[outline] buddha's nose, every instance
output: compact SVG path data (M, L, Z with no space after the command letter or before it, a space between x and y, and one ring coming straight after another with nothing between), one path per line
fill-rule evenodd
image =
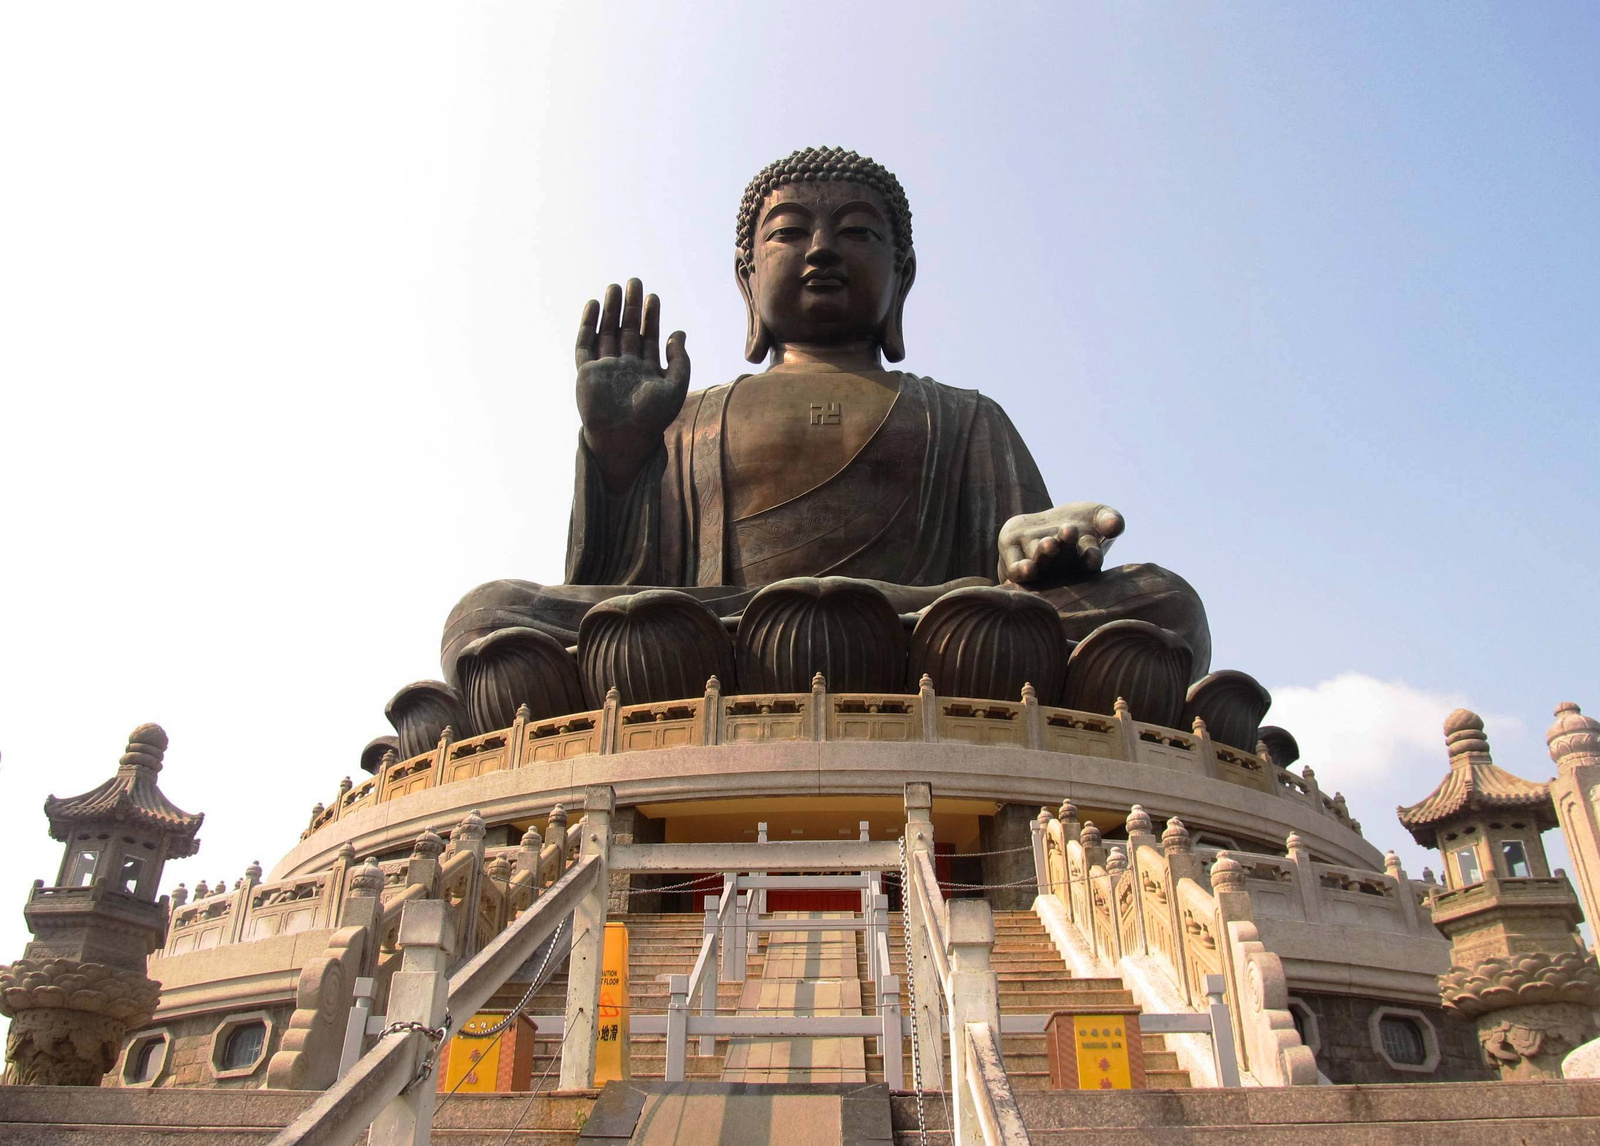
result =
M831 266L841 261L841 257L835 248L832 235L825 228L818 228L813 235L813 240L807 252L806 261L810 266Z

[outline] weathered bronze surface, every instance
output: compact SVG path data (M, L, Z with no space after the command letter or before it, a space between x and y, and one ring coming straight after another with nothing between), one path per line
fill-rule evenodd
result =
M1153 564L1102 570L1105 551L1125 527L1118 511L1092 500L1054 504L1024 443L1000 406L982 394L884 367L906 355L901 316L917 271L909 208L897 179L873 161L839 149L809 149L769 166L749 184L739 214L735 274L748 314L746 357L766 369L691 395L685 334L667 336L663 363L659 301L635 279L586 304L578 329L576 395L582 423L564 586L498 580L471 591L450 614L442 649L446 680L463 687L459 658L469 644L504 627L533 627L571 645L592 605L648 586L681 588L723 619L739 616L758 588L790 578L840 576L869 580L901 614L921 611L951 589L985 584L1037 595L1060 615L1064 641L1080 640L1105 622L1134 617L1168 629L1187 649L1194 678L1209 668L1210 636L1201 599L1183 579ZM760 675L805 676L801 666L774 664Z

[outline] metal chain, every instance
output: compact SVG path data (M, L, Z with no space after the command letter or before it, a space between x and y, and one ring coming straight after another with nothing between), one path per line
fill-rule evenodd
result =
M447 1011L441 1027L434 1028L417 1021L396 1021L389 1024L378 1033L379 1040L392 1033L415 1033L423 1035L431 1041L431 1046L419 1066L417 1074L401 1091L402 1096L431 1076L439 1048L452 1026L452 1018Z
M923 1146L927 1146L928 1140L924 1103L924 1093L920 1047L916 985L917 978L909 932L913 915L910 900L910 889L905 835L898 840L902 906L902 934L907 972L907 997L911 1022L912 1079L916 1102L918 1128Z
M473 1032L464 1027L459 1033L459 1038L480 1040L495 1037L511 1026L516 1019L531 1001L534 995L542 985L544 973L556 949L568 919L563 919L552 933L543 960L533 976L525 993L504 1018L486 1031L480 1032Z

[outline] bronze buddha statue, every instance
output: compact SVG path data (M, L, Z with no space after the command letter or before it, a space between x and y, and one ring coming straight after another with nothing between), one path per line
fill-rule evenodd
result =
M459 688L463 650L502 629L537 630L569 646L595 604L652 587L676 587L732 626L759 589L790 578L850 577L872 584L907 621L953 590L993 585L1048 602L1058 615L1065 649L1110 621L1147 621L1185 648L1184 680L1206 674L1211 640L1202 602L1183 578L1152 564L1103 569L1104 553L1125 526L1118 511L1096 502L1053 503L1030 453L1001 407L984 395L884 367L905 357L902 314L917 271L909 206L897 178L874 161L841 149L806 149L768 166L749 184L739 211L735 272L748 314L747 359L766 369L693 394L683 332L670 334L661 363L660 302L634 279L584 307L577 339L577 401L582 420L564 586L502 579L473 589L449 615L442 651L446 679Z

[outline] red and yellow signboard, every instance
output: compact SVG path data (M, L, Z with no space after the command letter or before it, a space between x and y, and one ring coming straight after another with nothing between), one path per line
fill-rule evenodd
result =
M499 1093L530 1090L535 1024L523 1015L497 1037L475 1038L469 1036L483 1034L505 1019L507 1012L484 1011L475 1015L463 1025L462 1032L450 1038L440 1053L443 1061L438 1071L438 1089L443 1092L464 1093Z
M1142 1043L1137 1013L1082 1013L1056 1012L1046 1026L1046 1042L1050 1065L1052 1086L1057 1089L1143 1089L1146 1085Z

